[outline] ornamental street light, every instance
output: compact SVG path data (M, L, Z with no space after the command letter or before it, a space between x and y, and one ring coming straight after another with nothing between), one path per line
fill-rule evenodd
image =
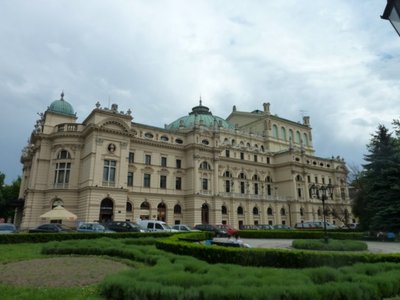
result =
M400 0L387 0L387 4L384 11L382 16L381 17L382 19L389 20L392 25L400 37Z
M328 238L326 226L326 219L325 202L328 198L328 195L331 195L333 192L333 187L330 183L326 186L323 185L319 186L312 184L310 188L312 195L317 195L317 198L321 193L321 197L323 212L324 234L324 239L326 243L328 242Z

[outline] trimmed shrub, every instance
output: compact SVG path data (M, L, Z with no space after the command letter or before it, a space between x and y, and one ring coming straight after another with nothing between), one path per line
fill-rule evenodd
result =
M368 249L368 247L366 243L362 241L340 240L336 240L330 239L326 242L323 240L304 240L301 239L292 241L292 247L298 249L314 250L333 251L364 251Z
M243 238L267 239L269 238L274 239L322 239L324 236L324 231L318 230L241 230L239 234ZM339 239L362 240L364 237L364 233L360 232L336 231L328 231L329 238L335 239Z

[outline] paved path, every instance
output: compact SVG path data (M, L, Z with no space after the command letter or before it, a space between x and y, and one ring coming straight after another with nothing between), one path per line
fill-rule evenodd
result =
M249 244L253 248L281 248L292 249L291 247L293 239L253 239L241 238L242 242ZM400 243L396 242L386 242L370 241L366 241L368 246L368 250L373 253L400 253ZM219 238L214 240L222 241L226 241L228 239Z

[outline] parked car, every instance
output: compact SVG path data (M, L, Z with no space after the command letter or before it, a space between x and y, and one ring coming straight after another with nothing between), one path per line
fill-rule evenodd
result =
M73 232L73 230L67 226L63 224L55 223L52 223L48 224L44 224L38 226L38 227L29 230L29 233L64 233Z
M240 225L239 228L241 230L259 230L259 227L256 225Z
M106 226L108 229L116 232L144 232L147 231L143 229L137 224L136 224L126 221L113 221L108 223L107 222Z
M223 224L221 225L215 225L217 228L221 230L226 232L229 236L235 236L238 232L238 230L229 225Z
M317 230L323 230L324 228L324 222L322 221L305 221L307 222L300 223L296 223L295 225L295 229ZM337 226L328 222L326 222L326 229L337 229Z
M84 223L80 224L77 230L79 232L86 232L103 233L111 233L116 232L106 228L106 227L101 224L94 222L90 222L88 223Z
M258 230L271 230L275 228L271 225L269 224L257 224L259 225L255 225L260 229Z
M141 220L137 222L140 227L144 230L146 230L152 232L179 232L175 229L173 229L168 225L165 222L156 220Z
M272 226L274 227L272 228L279 230L291 230L294 229L289 226L285 224L276 224Z
M17 233L17 230L14 224L8 223L0 223L0 234L10 234Z
M172 229L174 229L181 232L193 232L198 231L196 232L201 231L193 228L193 227L183 224L178 224L173 226L172 225Z
M218 237L228 237L229 235L227 232L222 229L216 227L216 226L208 224L197 224L199 225L195 225L194 228L195 229L202 231L205 231L214 232L214 234Z

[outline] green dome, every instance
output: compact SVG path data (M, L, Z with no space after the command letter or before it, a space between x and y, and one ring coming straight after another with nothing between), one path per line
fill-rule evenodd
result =
M213 116L208 107L202 105L200 100L200 105L192 108L192 112L190 112L188 116L185 116L180 118L166 126L166 129L172 130L193 128L195 125L199 125L211 128L215 126L224 128L229 129L234 129L234 126L228 122L224 119L217 116Z
M73 108L72 105L63 99L64 95L64 93L61 94L61 98L60 100L56 100L52 102L48 109L49 112L52 112L69 116L75 116L75 113Z

